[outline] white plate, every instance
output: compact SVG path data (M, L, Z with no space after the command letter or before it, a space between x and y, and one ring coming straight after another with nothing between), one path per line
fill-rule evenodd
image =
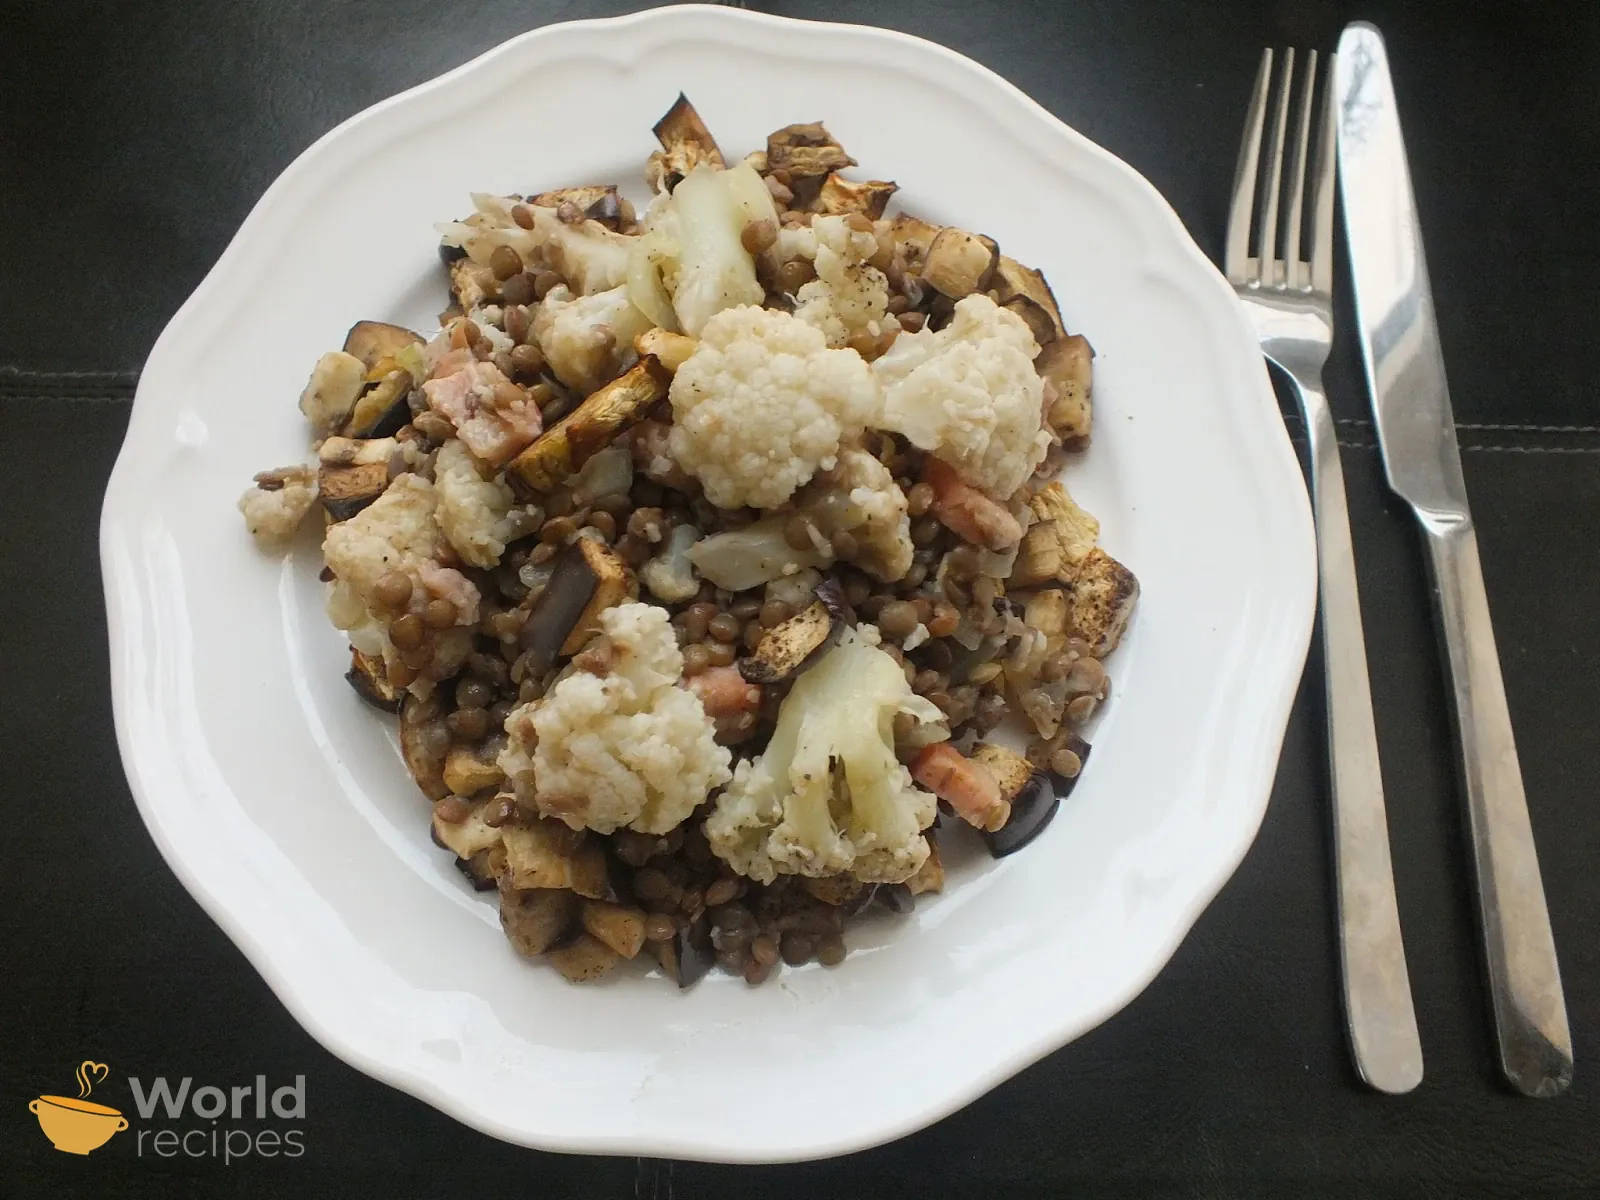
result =
M1251 333L1228 290L1151 185L982 67L933 44L882 30L798 22L707 6L539 29L353 118L311 146L273 185L151 352L103 510L102 541L118 742L139 808L167 861L308 1030L340 1058L495 1136L543 1148L743 1161L799 1159L852 1151L924 1126L1108 1017L1144 988L1239 861L1259 826L1307 643L1314 604L1314 543L1305 492ZM428 325L444 294L432 224L468 210L467 193L639 178L654 120L686 88L724 147L744 153L778 125L820 117L874 177L898 179L907 210L989 232L1017 258L1047 270L1069 323L1097 348L1095 443L1069 481L1144 588L1133 630L1111 663L1115 689L1083 782L1033 847L999 863L972 856L954 867L950 889L901 922L885 916L857 935L842 967L789 970L759 990L717 973L687 993L637 973L581 989L515 957L501 935L492 902L474 895L426 833L426 804L401 768L390 727L344 683L342 641L323 616L314 539L282 561L255 552L233 503L255 470L306 457L308 433L294 405L311 363L361 317Z

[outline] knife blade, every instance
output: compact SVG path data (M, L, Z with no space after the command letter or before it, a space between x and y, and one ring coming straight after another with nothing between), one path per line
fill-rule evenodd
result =
M1390 487L1411 505L1425 534L1433 575L1435 607L1452 681L1485 958L1503 1073L1515 1088L1530 1096L1556 1096L1570 1084L1573 1068L1572 1047L1560 976L1465 488L1429 279L1385 45L1376 27L1358 21L1346 27L1339 42L1335 88L1339 174L1359 336L1381 452Z

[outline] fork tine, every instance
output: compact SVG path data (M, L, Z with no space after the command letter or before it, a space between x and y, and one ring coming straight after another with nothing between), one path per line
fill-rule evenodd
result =
M1334 190L1336 162L1335 152L1336 114L1333 101L1337 55L1329 55L1327 65L1315 160L1313 165L1314 181L1312 220L1311 284L1314 290L1325 295L1332 292Z
M1258 240L1261 283L1266 287L1281 283L1276 263L1280 188L1283 168L1283 153L1294 69L1294 49L1286 48L1283 55L1283 64L1271 132L1270 154L1266 166L1266 192L1258 223Z
M1309 51L1303 83L1297 134L1292 150L1289 169L1290 197L1284 225L1284 259L1286 266L1286 284L1291 289L1301 289L1309 282L1301 257L1301 232L1312 108L1316 79L1317 51L1313 49Z
M1225 247L1224 261L1225 273L1231 281L1246 281L1249 268L1249 241L1250 221L1257 189L1257 169L1272 65L1273 51L1268 47L1263 52L1247 115L1234 182Z

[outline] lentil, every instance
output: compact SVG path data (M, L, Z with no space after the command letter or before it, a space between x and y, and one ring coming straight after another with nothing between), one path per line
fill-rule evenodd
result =
M780 939L780 954L784 962L791 966L799 966L809 961L815 951L816 945L814 938L804 934L795 932L785 932Z
M784 535L786 543L793 549L800 551L814 551L816 546L811 536L817 529L809 517L798 514L789 518L784 525Z
M779 956L778 946L774 939L768 934L761 934L754 938L750 948L752 959L763 968L770 968L777 963Z
M529 230L534 229L534 219L531 209L526 205L521 203L512 206L510 214L514 222L521 228Z
M424 726L421 735L424 754L431 759L443 759L450 747L452 739L449 730L442 720L431 722Z
M542 527L539 534L541 541L550 544L564 543L576 533L578 526L572 517L567 516L549 518Z
M725 643L716 643L708 647L711 667L724 667L733 665L736 657L736 650L732 645Z
M741 243L744 249L753 256L760 254L768 249L775 243L777 236L777 225L770 219L747 222L741 232Z
M725 877L715 881L706 889L704 897L705 905L709 908L717 908L737 898L741 889L740 883L736 879Z
M967 673L969 682L980 687L997 679L1003 670L999 663L991 661L978 664Z
M541 351L532 342L515 346L510 353L512 373L517 379L534 380L544 368L545 362Z
M1063 748L1055 751L1051 756L1050 763L1051 770L1065 778L1073 778L1077 776L1083 767L1079 755L1069 749Z
M482 707L463 707L446 716L446 723L451 732L457 737L466 741L477 741L487 733L489 726L487 712Z
M394 620L389 630L390 638L394 645L401 650L414 650L421 646L424 638L424 628L421 620L416 614L408 613Z
M764 628L772 628L784 622L794 615L793 610L790 605L781 600L769 600L761 605L758 616L759 621Z
M391 571L380 577L374 588L374 598L381 607L391 610L399 610L405 608L412 596L413 584L409 576L399 571Z
M436 630L448 629L456 624L458 616L457 608L449 599L437 598L428 602L423 611L422 618L427 627Z
M815 278L815 269L811 262L800 257L785 263L778 270L777 277L780 288L784 293L794 294L806 283Z
M502 245L495 248L490 257L489 266L497 281L503 282L521 273L524 268L519 254L509 246Z
M456 689L456 702L459 708L485 708L493 701L493 689L485 682L470 678L459 683Z
M1068 722L1075 725L1083 724L1093 715L1098 703L1097 699L1091 695L1083 695L1076 698L1067 704L1065 711L1065 717Z
M704 673L710 666L710 653L704 645L698 644L691 644L683 648L683 673L687 678Z
M740 636L740 625L737 619L729 613L720 613L709 621L708 631L712 637L721 642L728 643L732 642Z
M669 895L673 888L671 881L663 871L654 867L645 867L635 873L633 879L633 890L638 899L647 902L661 901Z
M884 636L902 640L912 633L919 622L914 604L904 601L894 601L884 605L878 615L878 626Z
M654 913L647 916L645 923L645 936L647 940L655 942L664 942L673 938L676 934L676 924L672 917L662 913Z
M835 934L824 938L816 947L816 957L821 964L827 967L835 966L842 962L846 954L846 948L842 939Z
M504 281L501 285L502 300L509 304L527 305L536 299L534 276L526 271Z

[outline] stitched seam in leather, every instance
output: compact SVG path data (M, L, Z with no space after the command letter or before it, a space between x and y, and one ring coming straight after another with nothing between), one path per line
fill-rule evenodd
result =
M6 367L0 369L0 402L35 403L61 402L87 404L131 404L138 373L107 371L39 371ZM1524 425L1470 422L1458 422L1458 431L1542 434L1600 434L1600 426L1556 425ZM1483 445L1466 441L1459 446L1463 452L1525 454L1600 454L1600 446L1508 445ZM1358 418L1337 418L1335 425L1353 429L1371 428L1370 420ZM1377 442L1339 440L1338 447L1355 450L1377 450ZM93 379L102 383L102 390L83 392L69 390L72 384ZM1287 411L1282 414L1292 425L1300 424L1299 414ZM1296 445L1303 444L1303 436L1290 436ZM62 390L41 390L54 388L59 384Z

